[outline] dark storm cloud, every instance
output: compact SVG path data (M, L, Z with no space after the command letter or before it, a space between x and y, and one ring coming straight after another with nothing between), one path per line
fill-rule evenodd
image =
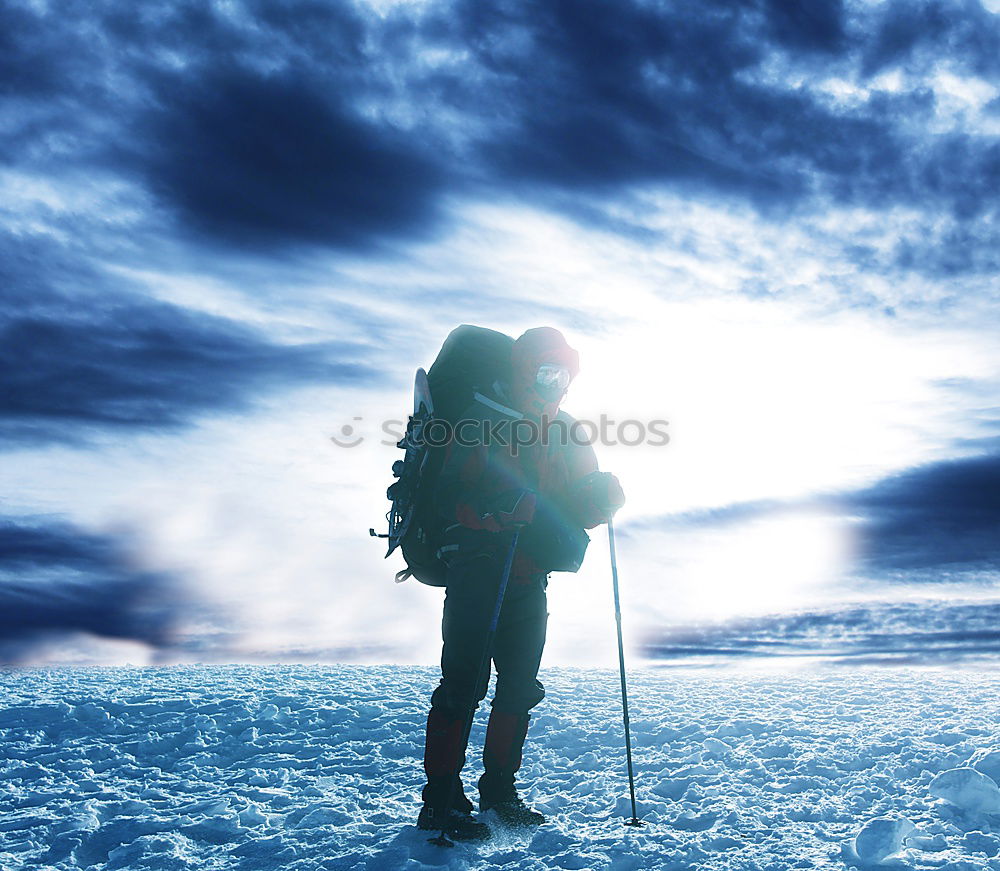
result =
M1000 602L951 602L927 600L915 602L878 602L844 605L821 610L739 619L718 623L670 627L656 632L642 644L642 653L651 659L669 661L749 659L763 657L809 657L835 663L937 664L997 658L1000 652Z
M925 86L898 93L877 90L858 105L840 105L807 85L799 87L762 69L774 59L790 78L840 75L849 79L871 36L883 24L879 10L871 10L864 21L848 25L838 3L815 9L784 3L711 3L679 8L594 0L554 0L543 5L525 2L481 3L469 0L448 9L449 24L442 24L456 44L472 51L482 72L448 92L471 107L477 100L495 106L498 121L479 145L484 163L499 175L558 187L597 191L639 182L663 181L681 189L747 197L759 204L835 201L883 206L889 201L925 206L929 197L966 218L995 203L996 145L989 137L956 136L940 141L925 130L935 113L934 94ZM942 15L954 29L974 19L985 35L978 42L990 46L1000 31L995 17L955 3ZM969 63L955 48L957 64Z
M843 48L845 40L843 3L838 0L833 0L820 4L803 4L788 0L765 0L762 7L767 17L766 26L778 43L802 51L836 52Z
M984 77L995 75L1000 69L1000 31L996 15L988 11L978 2L959 2L895 0L884 6L875 22L874 37L867 41L862 51L863 68L866 75L871 75L888 67L911 64L916 61L925 62L928 51L933 57L946 56L955 60L971 72Z
M1000 570L1000 453L926 465L886 478L869 488L846 497L845 503L866 518L861 529L863 566L876 570L906 570L908 578L914 569L981 568Z
M750 201L777 218L790 206L821 210L832 201L880 209L896 204L948 215L959 224L955 244L977 250L996 236L992 230L963 235L964 226L995 226L1000 154L996 141L970 127L939 133L931 77L940 64L989 79L997 73L1000 39L998 17L969 2L892 3L848 13L839 2L814 5L762 0L665 6L614 0L471 0L395 8L378 15L362 6L306 1L212 8L186 1L157 6L81 3L47 15L10 7L2 15L4 88L17 98L6 111L12 159L29 168L56 173L89 165L145 185L182 234L257 251L310 243L353 249L437 232L442 202L453 194L517 197L582 216L636 185L654 183L689 194ZM909 74L900 90L877 89L854 101L837 101L815 85L829 76L868 85L873 75L898 67ZM898 269L978 269L979 255L932 256L901 250Z
M738 7L691 9L691 15L669 14L645 5L586 0L581 2L457 4L454 17L455 41L472 49L480 67L490 73L478 90L474 78L469 100L483 99L492 91L500 122L480 144L483 161L498 175L559 187L587 190L660 180L684 187L705 188L767 198L781 198L802 192L806 181L800 173L778 172L755 157L763 150L788 149L787 136L798 134L781 121L795 111L814 124L823 120L806 99L738 82L737 74L752 69L767 53L759 25L742 26ZM747 138L768 114L772 142L766 147Z
M365 348L349 342L319 342L296 345L276 345L257 331L238 322L126 293L73 257L65 259L57 246L0 237L0 264L0 285L4 301L0 326L0 448L35 445L49 441L72 442L85 440L95 430L159 430L179 427L200 416L246 409L259 393L309 384L355 382L377 376L365 362ZM71 293L60 288L69 281L76 290Z
M295 3L230 15L190 2L165 6L79 5L55 17L16 9L5 13L6 37L16 49L6 58L6 86L25 102L9 109L8 153L22 168L55 174L87 166L137 181L155 195L181 236L246 248L249 252L312 244L361 249L399 233L422 236L434 226L442 173L427 144L401 131L392 122L366 117L360 104L373 85L359 46L367 36L361 18L346 4Z
M176 627L186 611L176 583L167 576L129 569L123 558L119 542L111 538L86 533L66 523L47 520L22 520L0 519L0 663L15 664L28 660L38 645L81 632L105 638L134 640L158 647L169 647Z
M359 248L374 239L399 233L418 235L434 223L434 197L440 185L438 168L391 126L372 124L338 103L336 83L318 84L234 70L208 75L194 86L174 92L174 82L160 81L161 106L149 117L141 169L154 192L177 209L181 225L195 233L205 233L248 248L278 244L319 243Z

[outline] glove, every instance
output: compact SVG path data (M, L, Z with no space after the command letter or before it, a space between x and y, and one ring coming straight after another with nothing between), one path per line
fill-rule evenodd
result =
M507 531L530 524L533 520L536 507L536 494L528 489L521 489L507 491L501 494L495 499L490 511L482 517L485 523L489 517L498 525L497 531Z
M578 481L573 489L575 502L578 506L586 528L590 528L608 520L623 506L625 499L621 484L615 475L605 472L595 471Z
M530 524L534 518L536 503L536 494L529 489L513 489L501 493L488 502L485 510L477 510L467 503L460 503L456 512L459 522L468 528L493 532L503 532Z

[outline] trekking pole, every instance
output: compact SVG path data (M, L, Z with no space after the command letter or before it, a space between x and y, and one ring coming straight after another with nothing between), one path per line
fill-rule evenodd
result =
M488 629L484 649L473 691L477 692L490 664L493 644L517 545L520 529L516 527L508 550L494 609ZM473 700L463 730L461 744L463 755L470 736L473 719L479 703ZM437 846L448 847L454 846L453 842L446 837L446 821L438 836L427 841ZM444 813L447 817L450 812L455 792L456 778L452 778L449 784Z
M608 530L614 597L615 617L617 629L617 635L624 725L632 814L632 818L625 825L636 827L645 825L637 817L634 781L634 776L626 683L619 589L613 521L608 519Z

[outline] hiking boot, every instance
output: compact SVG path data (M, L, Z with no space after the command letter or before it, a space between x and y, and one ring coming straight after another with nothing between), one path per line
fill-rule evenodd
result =
M475 807L465 794L463 786L459 777L436 777L429 777L421 792L421 797L424 805L430 805L441 808L450 800L452 808L458 812L468 814L472 812ZM453 781L453 786L448 785Z
M440 809L428 804L424 804L418 816L417 828L427 831L443 832L449 837L457 841L481 841L489 839L491 835L489 828L484 824L474 819L470 813L453 809L446 813L442 813Z
M545 818L542 814L527 807L518 795L512 775L506 772L498 772L486 771L479 780L480 811L493 810L499 820L505 825L511 827L525 827L538 826L545 822Z
M506 826L515 828L539 826L546 821L544 815L526 806L521 798L516 797L497 801L480 800L480 811L492 810L500 821Z

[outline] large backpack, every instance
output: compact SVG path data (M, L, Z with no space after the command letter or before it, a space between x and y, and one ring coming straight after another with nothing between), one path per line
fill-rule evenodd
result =
M387 514L389 533L377 536L390 539L386 558L399 546L407 567L396 574L396 583L401 582L412 576L422 583L433 586L445 586L445 565L438 555L440 523L434 512L432 498L447 446L424 443L423 432L430 420L435 419L454 424L472 401L477 390L490 391L494 382L508 378L513 339L506 334L473 325L460 325L449 334L423 382L423 371L418 369L414 413L409 417L406 434L396 445L405 451L404 459L393 464L393 474L397 480L386 490L392 506Z

